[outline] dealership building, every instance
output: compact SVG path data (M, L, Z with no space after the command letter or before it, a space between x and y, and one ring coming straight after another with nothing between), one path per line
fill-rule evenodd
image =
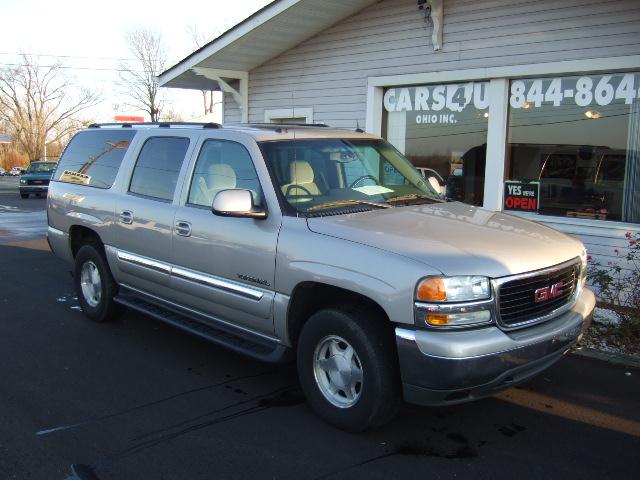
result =
M616 261L628 251L628 234L640 231L640 2L635 0L326 0L276 0L160 75L160 86L224 92L223 122L323 123L335 127L363 130L386 138L428 176L436 177L451 198L496 211L508 210L579 237L600 262Z

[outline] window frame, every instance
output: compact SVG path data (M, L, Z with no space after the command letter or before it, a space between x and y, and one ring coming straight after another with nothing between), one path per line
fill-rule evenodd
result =
M254 159L246 145L238 141L224 138L205 137L200 140L198 147L197 152L194 156L195 157L187 176L188 179L184 183L186 187L183 203L185 207L204 209L211 211L212 205L208 206L192 203L189 201L192 187L197 165L203 150L207 142L223 142L236 144L242 147L246 152L252 164L260 190L261 207L266 211L268 211L266 198L264 194L264 190Z
M307 124L313 124L314 122L313 118L314 114L312 107L303 107L299 108L280 109L265 109L264 114L264 123L276 123L272 120L284 119L289 118L304 117Z

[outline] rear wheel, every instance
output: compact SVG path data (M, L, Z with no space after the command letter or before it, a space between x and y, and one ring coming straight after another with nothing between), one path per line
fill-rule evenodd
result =
M85 315L96 322L102 322L116 319L123 313L124 307L115 303L113 298L117 295L118 287L112 276L100 245L91 243L82 246L75 257L74 281L78 300Z
M310 405L318 415L331 424L348 431L360 431L386 423L394 416L400 403L399 379L397 361L393 339L385 324L386 319L376 318L376 313L353 306L323 310L314 314L304 326L299 339L297 357L300 382Z

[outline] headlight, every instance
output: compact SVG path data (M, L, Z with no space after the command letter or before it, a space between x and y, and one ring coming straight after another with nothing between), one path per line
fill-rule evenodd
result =
M20 179L19 183L22 184L26 184L27 182L26 180L22 179Z
M461 276L459 277L428 277L420 281L416 288L415 322L417 326L427 327L451 328L481 325L491 323L494 304L491 294L490 283L488 277L476 276Z
M480 276L461 276L459 277L428 277L419 282L416 289L416 299L420 301L429 302L461 302L479 300L490 298L490 287L488 278Z

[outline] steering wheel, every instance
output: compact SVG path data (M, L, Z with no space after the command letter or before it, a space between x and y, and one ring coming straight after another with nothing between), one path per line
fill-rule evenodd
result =
M377 179L371 175L364 175L354 180L356 181L352 182L349 188L354 188L357 184L366 179L370 179L373 180L376 185L380 185Z
M288 186L285 192L285 196L289 196L291 190L294 189L299 189L304 191L309 196L313 196L311 192L306 188L301 185L293 184Z

